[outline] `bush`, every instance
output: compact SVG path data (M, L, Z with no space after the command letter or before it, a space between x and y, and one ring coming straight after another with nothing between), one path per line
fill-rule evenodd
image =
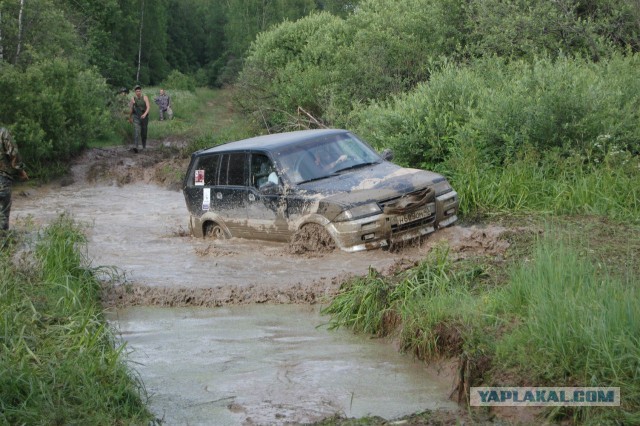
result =
M95 70L83 68L78 62L57 58L31 65L24 70L7 64L0 64L0 90L3 94L4 101L0 104L0 113L12 132L25 162L32 176L46 177L48 168L65 162L88 145L89 141L108 138L113 132L109 119L109 113L105 101L109 95L107 85Z
M587 160L594 160L594 151L601 150L603 142L625 151L638 152L640 136L636 104L640 103L640 84L631 77L640 60L638 54L628 57L616 56L611 59L595 64L580 60L567 58L555 61L539 57L532 64L516 61L507 64L498 59L480 60L465 68L449 66L433 74L429 83L422 84L410 93L399 96L386 103L377 103L352 114L355 130L378 147L390 147L396 151L398 161L413 166L435 168L454 152L468 146L478 150L479 160L490 164L501 165L532 147L539 152L554 151L563 156L584 155Z
M196 80L194 77L186 75L177 70L172 70L163 82L161 86L167 89L180 90L185 90L189 91L194 92L196 87Z

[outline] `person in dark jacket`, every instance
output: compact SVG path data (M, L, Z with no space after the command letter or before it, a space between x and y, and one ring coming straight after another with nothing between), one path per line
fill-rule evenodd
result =
M149 119L148 115L150 109L150 105L148 97L142 93L141 86L137 85L134 89L134 95L131 100L131 107L129 120L134 126L134 146L133 151L137 153L139 144L141 144L143 150L146 149L148 123Z

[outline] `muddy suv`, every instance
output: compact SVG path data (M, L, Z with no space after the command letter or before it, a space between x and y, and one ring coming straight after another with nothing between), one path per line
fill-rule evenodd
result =
M401 167L390 162L390 154L380 155L354 134L344 130L329 129L325 130L308 130L262 136L229 143L193 153L183 186L183 191L190 216L190 229L193 235L220 238L238 237L286 242L301 235L319 235L341 249L350 252L385 247L430 233L457 221L458 195L443 176L432 172Z

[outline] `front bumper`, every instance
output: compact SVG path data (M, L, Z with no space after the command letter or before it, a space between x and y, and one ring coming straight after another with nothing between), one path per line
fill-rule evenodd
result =
M337 244L343 251L354 252L382 248L424 236L434 232L439 228L449 226L457 221L457 215L459 203L458 196L454 190L436 197L435 201L403 215L395 215L381 214L348 221L328 223L327 230L331 233Z

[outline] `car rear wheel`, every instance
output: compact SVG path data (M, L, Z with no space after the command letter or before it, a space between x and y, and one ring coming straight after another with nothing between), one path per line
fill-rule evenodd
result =
M208 222L205 226L204 233L204 237L208 239L226 239L225 233L222 227L218 224L214 222Z

